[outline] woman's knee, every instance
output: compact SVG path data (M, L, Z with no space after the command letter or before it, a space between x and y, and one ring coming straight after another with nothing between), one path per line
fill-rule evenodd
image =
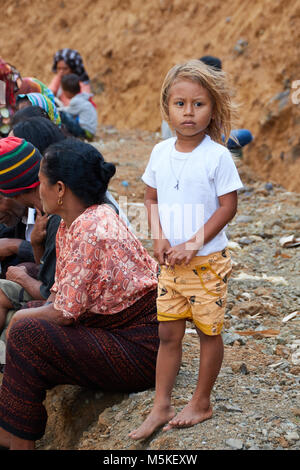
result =
M8 309L12 309L13 307L13 305L7 296L0 287L0 308Z
M26 341L27 343L27 338L29 338L31 342L33 337L35 337L33 330L33 328L32 319L28 318L24 318L17 320L11 327L9 333L8 339L8 343L14 342L13 343L15 344L20 343L25 344Z

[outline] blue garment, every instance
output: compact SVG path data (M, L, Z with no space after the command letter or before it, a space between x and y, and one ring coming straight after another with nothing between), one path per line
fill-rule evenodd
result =
M73 116L69 113L64 111L60 111L60 115L62 123L66 126L67 129L73 136L78 137L85 137L86 135L85 131L80 125L77 118Z
M237 130L233 130L230 134L230 137L227 143L227 148L230 150L234 149L238 149L250 143L253 139L253 137L250 131L246 129L235 129ZM231 138L233 136L236 140L236 141ZM224 135L223 137L223 142L224 140Z

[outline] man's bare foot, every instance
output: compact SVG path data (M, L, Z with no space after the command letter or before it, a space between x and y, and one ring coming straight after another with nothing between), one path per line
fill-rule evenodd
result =
M169 407L164 409L153 408L149 415L140 427L130 433L129 437L136 440L144 439L148 437L158 428L172 419L176 415L172 407Z
M181 412L177 414L174 418L169 421L167 425L163 428L163 432L171 429L174 427L190 427L194 425L204 421L211 418L213 413L211 405L206 409L202 409L191 401L185 406Z
M0 426L0 446L5 448L9 448L10 447L11 435L11 434L6 431L2 428Z

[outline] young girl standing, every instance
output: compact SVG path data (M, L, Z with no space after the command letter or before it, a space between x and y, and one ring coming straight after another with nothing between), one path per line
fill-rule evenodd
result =
M161 107L163 116L174 130L177 136L161 142L154 147L142 180L146 183L145 203L154 242L154 253L161 266L159 280L157 304L160 344L157 361L156 376L156 392L153 409L142 425L128 435L134 439L144 439L165 423L164 430L179 427L191 426L210 418L212 414L210 395L223 361L223 345L221 333L224 318L227 290L227 281L231 271L230 255L227 250L226 224L234 217L237 209L237 189L241 188L242 184L230 153L222 143L222 134L229 138L233 108L223 72L213 70L198 60L194 60L173 67L168 73L163 84L161 94ZM171 404L171 392L181 363L182 341L185 331L186 320L193 321L200 339L200 361L197 385L191 400L176 417Z

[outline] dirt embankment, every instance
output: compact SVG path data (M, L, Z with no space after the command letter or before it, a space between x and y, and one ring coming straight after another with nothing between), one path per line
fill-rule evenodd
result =
M250 129L255 137L254 142L244 151L244 158L258 175L281 184L290 191L298 191L300 186L300 142L299 138L300 110L300 66L298 53L300 4L291 0L267 0L248 2L242 0L222 1L154 0L148 3L141 0L113 0L106 2L99 0L8 0L1 12L2 25L5 25L5 32L0 39L1 56L15 65L24 76L35 76L48 84L52 76L51 69L52 57L56 50L63 47L75 48L81 53L92 81L98 107L100 123L120 128L141 129L156 131L160 129L160 116L158 104L159 89L166 71L175 63L207 54L218 55L222 59L224 69L230 74L237 101L241 103L238 126Z

